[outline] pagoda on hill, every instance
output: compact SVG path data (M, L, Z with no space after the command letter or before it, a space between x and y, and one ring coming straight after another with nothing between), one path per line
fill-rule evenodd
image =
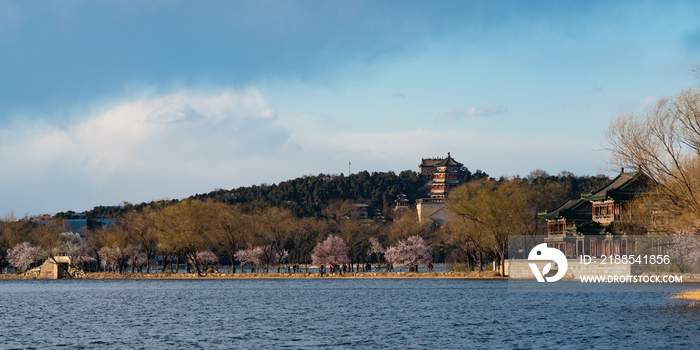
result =
M429 198L418 199L416 202L419 222L423 223L427 221L431 221L438 225L450 220L451 216L445 206L446 199L450 192L460 185L464 183L465 179L466 171L462 164L454 160L448 151L447 157L434 163L428 172L434 174L430 185L431 188ZM426 159L423 159L422 165L426 165ZM420 167L421 172L424 172L424 168ZM437 159L433 158L431 162Z
M409 202L406 195L402 193L400 193L395 201L396 204L394 209L395 211L401 209L407 209L410 207Z
M456 161L452 158L448 151L447 157L434 165L435 169L431 186L430 198L443 199L455 188L463 183L465 179L465 173L463 164Z

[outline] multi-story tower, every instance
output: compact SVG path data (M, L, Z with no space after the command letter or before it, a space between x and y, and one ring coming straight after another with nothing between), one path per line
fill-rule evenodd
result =
M465 179L465 172L462 164L454 160L448 151L447 157L434 165L435 169L431 186L430 198L446 198L449 193L455 188L463 183Z
M447 221L451 220L451 216L445 205L446 199L450 192L463 183L464 183L466 171L462 164L454 160L448 151L447 158L441 160L432 165L432 169L433 178L430 183L431 189L430 194L430 198L418 199L416 203L417 210L420 222L424 224L427 220L436 224L440 225ZM427 161L423 159L423 165ZM423 167L420 172L424 172Z

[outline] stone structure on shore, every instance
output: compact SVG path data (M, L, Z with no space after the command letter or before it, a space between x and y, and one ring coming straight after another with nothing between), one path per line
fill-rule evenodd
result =
M70 257L66 256L58 256L51 258L47 259L42 265L31 270L26 273L26 275L32 277L40 279L60 279L69 277Z

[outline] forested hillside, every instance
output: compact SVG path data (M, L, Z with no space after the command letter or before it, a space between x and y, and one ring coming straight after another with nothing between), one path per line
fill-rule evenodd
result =
M429 195L429 177L419 175L412 171L377 173L363 171L349 176L331 175L306 176L274 185L253 186L194 195L186 200L160 200L155 202L95 208L85 213L61 212L52 219L45 217L20 219L8 217L0 221L0 266L6 260L10 250L26 242L48 254L59 253L101 259L120 271L128 265L133 267L142 266L135 259L141 257L148 271L152 258L163 268L174 261L191 259L196 262L200 253L211 255L229 264L240 251L262 249L276 254L290 263L309 263L315 246L334 234L346 243L350 263L363 263L373 258L373 243L391 247L417 235L433 248L433 261L456 261L481 262L486 255L496 256L497 251L485 246L478 249L465 249L467 241L459 234L464 227L420 224L416 209L393 211L395 200L400 193L405 193L411 202ZM492 205L495 213L516 197L523 204L516 211L524 214L523 224L512 227L528 227L531 233L542 232L542 226L537 224L537 213L557 206L566 199L599 188L610 180L605 176L576 176L565 171L555 176L537 169L525 177L492 179L482 172L465 172L466 185L456 189L448 199L448 207L461 199L460 193L469 188L490 191L496 194L508 191L502 202L472 196L459 203L479 207ZM359 201L382 211L383 220L358 220L347 214L355 210ZM76 240L73 233L66 236L65 223L87 221L82 240ZM116 218L111 225L103 226L101 218Z
M281 207L289 210L298 217L320 217L323 210L332 200L346 200L369 204L381 211L384 216L391 219L396 198L401 193L406 195L413 205L416 199L429 197L429 176L420 175L409 169L397 174L393 172L374 172L362 171L349 176L320 174L315 176L309 175L271 185L264 184L227 190L219 189L206 193L192 195L189 199L205 200L209 199L233 205L237 204L244 213L271 207ZM577 176L565 170L557 175L550 175L540 170L534 170L525 179L533 184L542 183L557 183L561 185L562 197L578 197L581 193L593 190L603 185L609 178L603 175L591 176ZM98 218L119 217L131 210L141 211L145 207L155 207L155 202L128 204L122 207L114 206L99 206L86 213L87 219ZM473 173L466 169L465 180L488 179L489 175L479 170ZM69 211L56 214L59 218L66 217L74 212ZM165 205L178 200L165 200Z
M265 207L274 206L287 208L299 217L314 216L319 216L324 207L332 200L348 200L369 204L387 214L393 206L395 200L400 193L406 194L410 200L426 197L429 190L426 184L426 178L411 171L404 171L398 174L391 172L371 172L363 171L349 176L339 175L330 175L306 176L272 185L264 185L239 188L227 191L219 190L204 194L199 194L189 198L203 200L210 198L231 204L240 204L244 212L257 207Z

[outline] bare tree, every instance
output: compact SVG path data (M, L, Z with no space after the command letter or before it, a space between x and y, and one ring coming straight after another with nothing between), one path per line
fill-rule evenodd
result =
M279 264L283 261L282 257L286 257L288 253L285 249L286 244L290 241L296 219L289 210L271 207L254 217L255 222L254 224L257 234L256 238L257 244L265 248L266 260L266 265L270 266L273 261L275 261L275 257L280 257L277 261L277 273L280 269Z
M387 239L390 244L395 243L401 240L406 240L410 237L415 236L424 236L424 230L419 222L417 213L415 209L409 210L402 210L396 213L396 216L386 231Z
M532 234L533 230L533 224L537 221L532 218L537 214L533 204L533 193L531 188L517 179L512 180L504 180L499 183L494 181L476 182L471 182L461 186L453 192L448 200L448 206L452 211L474 227L475 232L481 232L498 262L501 275L504 275L504 262L508 248L508 239L510 235Z
M156 216L154 221L156 232L170 250L175 251L184 259L189 273L189 266L188 261L193 262L195 271L199 276L201 273L197 257L197 253L208 249L210 244L209 240L211 228L213 221L213 214L209 207L203 202L195 200L186 200L170 205L160 210Z
M140 246L146 257L145 265L147 273L150 273L151 267L150 263L151 257L153 257L158 247L158 237L155 231L154 223L155 215L150 208L146 207L142 212L132 211L127 213L122 220L125 229L129 235L129 239L136 246Z
M100 248L98 252L101 262L101 266L106 267L119 272L120 274L125 272L128 258L127 251L128 242L126 238L127 234L122 227L116 226L99 235L100 244L99 244Z
M229 256L231 263L231 273L235 273L235 255L243 243L246 233L250 231L248 222L237 206L231 206L221 203L209 203L215 213L214 220L214 224L210 233L212 242L225 251Z
M451 243L464 253L467 259L468 271L473 271L472 256L470 255L474 254L474 260L479 271L482 271L483 263L484 258L492 244L491 237L486 231L484 227L477 221L472 220L466 216L459 215L452 221L447 223L445 228L451 236Z
M3 266L7 256L7 250L11 249L9 235L9 228L11 224L14 220L8 215L4 218L0 219L0 274L2 274L2 266Z
M661 99L641 113L619 115L609 126L606 136L612 156L610 161L612 165L637 169L643 172L652 181L653 189L649 194L655 198L657 203L652 210L663 211L671 224L667 229L668 233L678 228L695 224L695 220L700 216L700 88L685 89L678 95Z
M55 261L55 256L59 254L60 248L62 244L60 236L61 230L58 228L64 226L61 224L57 224L52 227L45 225L35 225L31 232L32 240L39 246L41 246L47 258Z
M348 249L350 264L350 271L353 272L353 264L359 264L358 257L369 251L370 245L368 231L374 231L369 223L363 223L352 218L352 212L355 208L353 204L349 201L344 200L342 201L332 201L323 212L323 214L331 224L332 228L336 231L339 237L344 240Z
M307 217L295 221L296 225L294 226L291 238L294 247L295 247L294 251L290 252L292 261L294 261L305 264L308 273L308 265L312 260L311 254L316 244L327 235L330 229L328 220L320 220L315 218Z

